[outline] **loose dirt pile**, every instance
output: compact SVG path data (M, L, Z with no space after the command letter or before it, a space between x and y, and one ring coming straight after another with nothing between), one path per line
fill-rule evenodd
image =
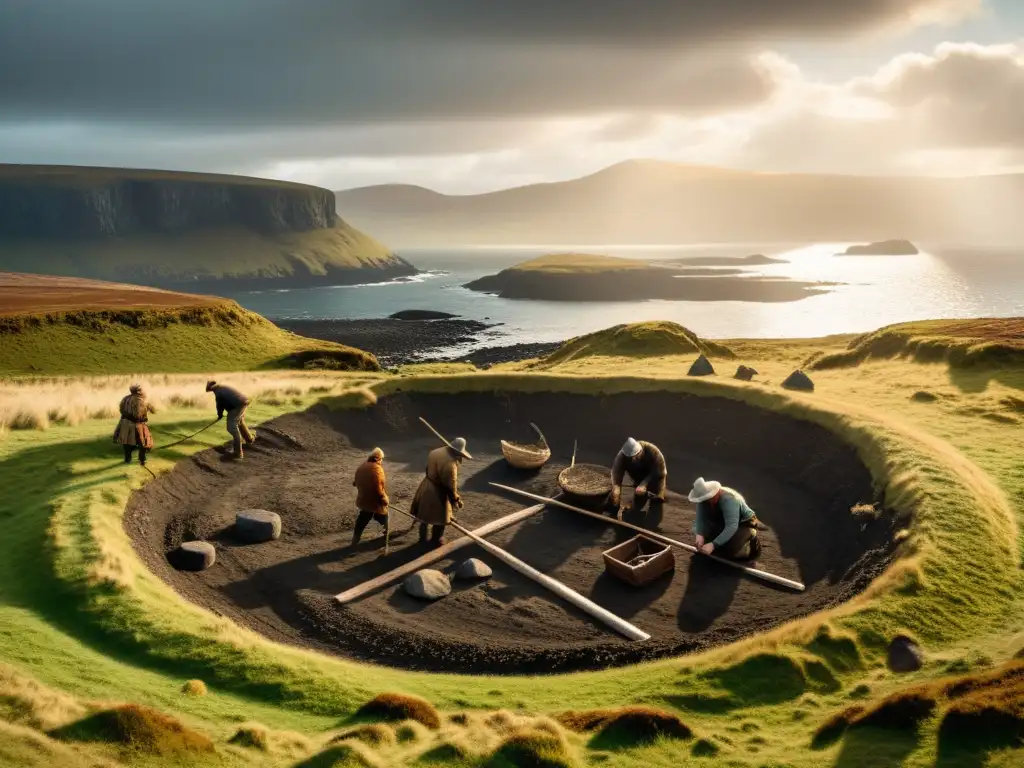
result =
M130 501L124 524L146 564L187 598L277 640L405 668L481 673L538 674L626 664L726 643L849 599L881 572L891 557L894 520L887 513L866 522L849 513L853 504L874 502L871 478L852 450L823 428L724 399L655 393L593 397L565 394L469 393L454 395L396 394L365 410L332 412L321 406L274 420L241 464L228 463L214 450L203 452L137 493ZM493 578L483 583L454 582L451 596L427 605L404 594L396 584L342 608L332 597L423 554L405 516L393 516L390 556L384 556L382 530L371 522L358 546L350 546L355 514L352 473L374 446L383 447L392 503L407 509L435 440L416 418L423 415L447 437L464 436L475 459L462 465L463 524L473 528L531 504L494 493L489 480L552 496L558 492L556 478L578 441L577 461L609 465L627 435L657 443L668 459L670 494L661 514L651 512L626 519L690 542L694 511L684 496L695 477L714 478L741 491L770 530L761 532L765 546L757 567L806 583L806 592L797 593L746 577L736 570L678 551L676 569L643 588L632 587L605 573L600 553L632 536L632 532L553 508L488 539L651 634L649 642L635 643L625 640L472 544L432 567L447 569L470 557L479 557L494 568ZM499 439L529 441L531 420L543 429L555 455L539 473L511 469L500 456ZM236 511L255 507L279 512L284 522L280 540L245 546L230 534ZM219 547L215 567L200 573L181 573L168 566L166 553L193 537L211 540Z

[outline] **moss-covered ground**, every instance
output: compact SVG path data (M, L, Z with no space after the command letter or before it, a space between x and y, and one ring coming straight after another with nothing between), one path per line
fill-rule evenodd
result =
M654 357L587 355L549 366L503 365L484 373L425 374L412 368L371 382L378 397L396 387L455 392L470 389L568 390L595 393L656 389L729 396L829 426L857 448L892 509L908 520L897 562L863 594L850 603L723 649L637 667L539 679L420 674L373 667L278 645L183 601L137 560L120 522L130 492L151 477L137 466L124 467L109 442L109 421L7 432L0 447L0 765L373 765L844 766L1012 766L1023 762L1021 686L1012 659L1024 649L1024 543L1020 531L1024 505L1024 369L884 359L813 372L814 393L788 393L778 383L810 358L840 352L851 338L723 342L736 358L711 357L719 376L686 378L694 353ZM924 648L926 663L917 673L897 676L885 666L885 643L898 632L913 635ZM196 451L221 442L223 435L211 430L194 442L153 454L150 468L159 475ZM190 409L162 411L153 429L187 435L208 422ZM257 423L322 398L312 391L280 406L256 402L249 421ZM374 397L359 393L326 399L331 407L361 407ZM364 705L379 694L393 694L394 718ZM751 384L729 378L740 361L760 371ZM363 393L369 379L338 374L339 382ZM112 713L122 704L138 705L125 727Z

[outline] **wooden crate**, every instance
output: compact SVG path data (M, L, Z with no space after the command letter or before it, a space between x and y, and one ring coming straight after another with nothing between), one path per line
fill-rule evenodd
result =
M635 586L642 586L654 580L663 574L675 568L675 555L670 546L651 539L641 534L602 553L607 572ZM630 560L643 555L655 555L639 565L629 565Z

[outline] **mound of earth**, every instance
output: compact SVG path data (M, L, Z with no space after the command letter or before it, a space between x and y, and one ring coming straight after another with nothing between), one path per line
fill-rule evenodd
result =
M1024 318L981 318L966 320L936 320L909 322L887 326L854 339L844 351L823 356L812 361L807 367L818 370L854 366L871 359L908 358L917 362L946 362L953 367L988 366L1012 366L1024 364Z
M632 393L598 397L564 393L475 393L451 394L396 393L365 409L332 411L322 405L274 420L283 433L301 436L301 449L265 431L240 465L230 464L213 450L202 452L132 495L123 524L142 560L183 596L276 640L382 664L414 669L484 674L541 674L622 665L721 645L847 600L865 588L891 559L894 520L886 513L866 522L849 514L853 505L874 500L871 477L852 449L824 428L727 399L660 393ZM677 551L675 568L644 588L634 588L605 573L601 553L633 536L633 532L554 508L488 537L490 541L651 634L649 642L630 642L471 544L431 567L448 571L470 556L483 558L495 571L486 583L454 581L451 595L430 604L405 595L398 582L342 607L334 596L422 555L417 533L406 518L395 515L387 557L379 527L372 523L357 546L350 545L356 513L351 476L374 445L384 449L390 499L405 510L422 476L425 457L439 443L417 420L421 414L446 436L464 436L475 459L462 465L460 522L472 528L529 506L529 501L495 493L489 482L501 482L551 497L578 440L577 462L609 465L628 434L655 442L668 456L670 493L663 510L636 515L633 521L679 539L691 541L694 511L684 495L697 474L740 488L766 525L760 568L807 584L800 593L755 580L714 562ZM529 422L542 427L555 455L541 471L513 470L501 456L499 439L529 441ZM231 535L236 511L255 505L278 512L285 523L279 541L246 546ZM166 555L183 540L197 538L219 542L217 566L200 573L179 573L168 565Z
M907 240L893 239L861 245L851 245L842 255L850 256L861 255L916 255L920 252L915 245Z
M540 365L555 365L586 357L599 356L650 357L696 353L710 356L731 358L735 355L728 347L699 337L696 333L676 323L665 321L650 322L619 325L572 339L541 360Z

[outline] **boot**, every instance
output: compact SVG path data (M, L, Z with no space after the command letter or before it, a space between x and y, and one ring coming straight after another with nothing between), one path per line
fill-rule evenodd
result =
M235 460L242 460L243 458L242 442L240 436L233 437L233 449L232 458Z

